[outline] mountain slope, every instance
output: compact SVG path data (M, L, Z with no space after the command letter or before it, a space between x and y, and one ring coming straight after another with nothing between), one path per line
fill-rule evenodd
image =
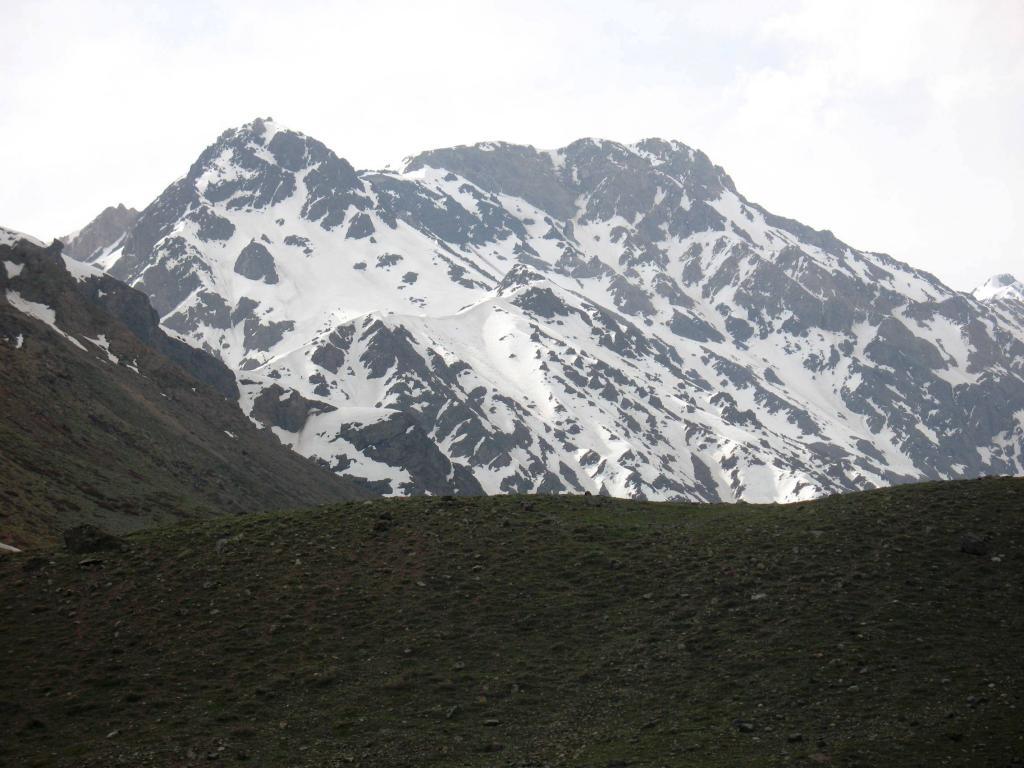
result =
M242 407L296 449L384 492L471 492L587 490L641 498L782 500L921 479L1024 472L1024 334L1007 315L883 254L863 252L748 201L705 155L682 144L653 138L630 146L588 138L552 152L498 142L426 152L410 160L403 172L358 172L321 143L264 119L225 133L143 213L121 242L94 262L149 295L165 327L239 371ZM285 423L259 404L286 397L304 416Z
M0 542L23 549L54 541L62 529L87 521L118 533L153 524L251 509L269 509L362 496L362 491L288 450L245 418L233 403L239 392L232 372L214 357L163 334L145 296L88 266L61 257L59 242L47 249L4 229L0 255L0 388L4 405L0 420Z
M899 487L786 506L667 505L571 496L376 500L283 514L249 515L132 534L127 552L103 553L100 563L60 552L0 559L5 621L0 622L0 763L60 767L221 765L306 766L698 766L1013 766L1020 755L1024 676L1019 650L1024 624L1024 480L1002 478ZM970 532L989 535L985 556L960 551Z

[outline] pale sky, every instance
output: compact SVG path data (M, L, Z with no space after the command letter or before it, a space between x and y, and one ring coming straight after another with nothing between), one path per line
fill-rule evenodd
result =
M132 1L0 0L4 44L0 48L0 223L45 239L79 228L106 206L120 202L142 209L224 130L263 115L318 138L358 168L380 167L427 148L500 139L553 149L585 135L630 142L650 136L676 139L703 150L732 176L742 194L779 214L828 230L857 248L882 251L936 274L954 288L969 289L994 272L1024 273L1024 0L778 0L698 2L533 2L243 0Z

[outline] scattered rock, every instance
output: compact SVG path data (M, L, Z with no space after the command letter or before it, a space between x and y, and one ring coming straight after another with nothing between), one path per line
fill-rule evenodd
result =
M989 541L985 538L972 533L968 533L961 539L960 550L963 553L979 556L984 556L988 554L990 550Z
M733 721L734 727L741 733L751 733L757 730L753 722L737 719Z

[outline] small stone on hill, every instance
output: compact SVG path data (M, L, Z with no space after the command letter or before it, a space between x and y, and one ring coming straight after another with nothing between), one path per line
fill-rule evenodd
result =
M63 536L66 550L72 553L81 554L104 551L123 549L125 545L121 539L105 532L90 524L84 524L64 531Z
M980 556L984 556L988 554L990 548L989 543L986 538L969 533L962 538L960 546L960 551L967 554Z

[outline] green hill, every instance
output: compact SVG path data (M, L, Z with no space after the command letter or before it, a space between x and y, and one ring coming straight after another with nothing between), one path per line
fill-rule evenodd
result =
M787 506L650 504L581 497L513 497L360 501L296 512L220 519L131 534L126 550L80 556L58 552L0 558L0 764L24 766L169 766L215 764L266 766L734 766L745 765L928 766L1012 766L1024 757L1024 479L989 479L898 487ZM988 539L982 555L960 551L968 533Z

